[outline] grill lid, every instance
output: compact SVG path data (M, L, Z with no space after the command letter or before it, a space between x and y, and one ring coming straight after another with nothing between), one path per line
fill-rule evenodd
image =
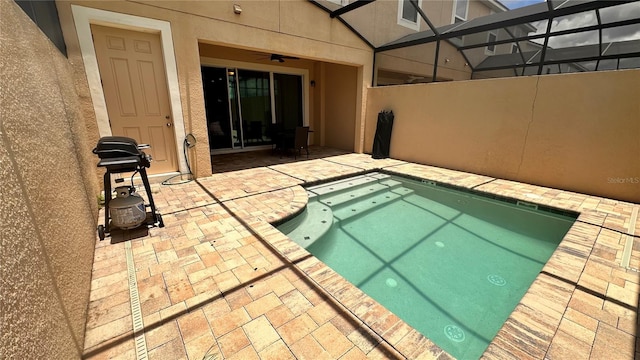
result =
M144 154L140 149L136 141L131 138L119 136L107 136L99 139L96 148L93 149L93 153L98 155L102 159L123 157L140 156Z

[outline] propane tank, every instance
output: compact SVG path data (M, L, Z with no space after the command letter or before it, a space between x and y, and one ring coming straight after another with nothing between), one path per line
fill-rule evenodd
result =
M112 224L117 227L125 230L137 227L145 221L146 217L145 207L143 198L135 192L135 188L127 186L120 186L115 189L117 197L109 202L109 207Z

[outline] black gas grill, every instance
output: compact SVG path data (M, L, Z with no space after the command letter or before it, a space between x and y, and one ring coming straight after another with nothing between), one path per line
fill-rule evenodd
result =
M141 177L149 203L145 206L150 208L150 212L147 212L147 218L146 225L162 227L164 226L161 216L157 211L154 203L151 190L146 171L150 167L151 161L151 156L144 153L143 149L149 148L149 145L143 144L139 144L132 138L117 136L108 136L100 138L96 147L92 151L101 159L96 166L107 168L104 177L105 207L105 219L104 226L100 225L98 231L101 241L110 231L110 219L109 204L111 200L111 174L115 174L129 172L138 172Z
M99 167L106 167L109 169L117 169L122 168L126 171L133 171L140 167L146 168L150 167L150 158L142 150L148 148L148 145L138 145L134 139L126 137L114 136L101 137L93 152L98 155L101 160L98 164Z

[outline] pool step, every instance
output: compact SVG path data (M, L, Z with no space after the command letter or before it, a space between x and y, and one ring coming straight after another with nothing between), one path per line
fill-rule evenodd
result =
M399 181L393 180L386 176L386 178L369 177L358 179L360 181L350 181L346 184L335 184L325 189L320 189L318 197L319 201L333 208L346 205L350 203L359 201L363 198L369 197L381 192L387 191L402 185Z
M389 190L389 187L378 183L371 183L361 186L354 188L347 192L342 192L328 196L320 197L319 201L327 205L332 207L336 207L359 201L363 198L369 197L375 195L376 193L383 192Z
M392 192L401 196L406 196L414 193L414 190L412 189L401 186L396 186L390 190Z
M305 210L301 215L296 218L301 220L295 222L293 231L285 222L286 228L278 227L278 229L299 245L306 248L326 233L333 223L333 214L331 208L319 202L310 200Z
M377 183L380 179L379 175L383 175L385 174L373 173L371 174L361 175L349 179L336 181L311 187L307 188L307 191L317 195L321 198L332 196L345 192L349 192L355 188L373 183Z
M333 216L340 221L344 221L353 217L361 215L367 212L391 202L395 201L414 192L413 190L399 186L396 186L388 191L380 192L372 196L365 198L361 198L357 201L346 205L334 208L333 212Z
M292 221L283 224L278 229L299 245L306 248L321 237L330 229L335 217L335 221L346 220L398 199L414 192L413 190L403 187L401 182L392 179L389 175L380 173L370 173L345 180L341 180L308 188L307 193L309 197L309 201L304 211Z

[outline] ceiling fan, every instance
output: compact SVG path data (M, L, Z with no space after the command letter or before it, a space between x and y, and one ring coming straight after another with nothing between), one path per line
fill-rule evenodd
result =
M279 54L271 54L270 59L270 61L283 63L284 61L285 63L285 59L297 60L299 59L298 57L281 55Z

